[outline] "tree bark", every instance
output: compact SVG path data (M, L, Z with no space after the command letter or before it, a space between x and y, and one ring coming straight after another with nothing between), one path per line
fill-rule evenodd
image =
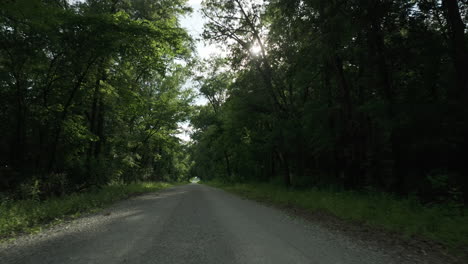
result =
M449 29L449 35L453 61L456 73L456 77L458 93L461 94L465 101L468 101L468 74L466 74L468 67L468 56L467 47L465 41L465 25L461 17L457 0L443 0L442 2L446 19Z
M280 151L277 152L281 163L283 171L283 180L286 187L292 186L291 185L291 180L289 166L288 160L282 152Z
M232 174L231 169L229 158L229 157L226 151L223 151L226 165L226 171L229 178L231 178Z

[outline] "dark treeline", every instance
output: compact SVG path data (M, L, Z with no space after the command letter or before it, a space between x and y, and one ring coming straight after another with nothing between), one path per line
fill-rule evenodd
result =
M402 195L415 194L427 201L452 200L468 204L468 63L466 26L468 10L467 1L445 0L333 0L274 0L265 2L250 0L205 0L203 11L209 22L205 26L204 38L228 48L227 59L214 59L200 74L201 93L209 99L209 105L200 108L192 123L194 130L192 150L192 174L207 179L219 178L228 181L256 180L261 181L281 180L286 186L330 186L351 190L375 190L396 193Z
M191 40L186 31L179 26L177 17L188 11L184 0L154 1L87 0L73 4L65 0L1 0L0 8L0 191L12 191L22 196L35 195L43 196L58 195L108 183L112 181L127 182L138 180L175 180L186 171L184 147L174 135L180 122L186 119L189 112L190 93L180 89L190 72L182 61L189 62Z

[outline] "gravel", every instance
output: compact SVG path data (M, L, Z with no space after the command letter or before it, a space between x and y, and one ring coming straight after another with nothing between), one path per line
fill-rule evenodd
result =
M214 263L308 263L329 264L406 263L393 251L377 247L375 245L329 229L297 217L293 217L280 210L252 201L246 200L218 189L198 184L190 184L132 198L115 204L99 213L90 215L53 227L38 234L23 236L11 242L0 244L0 263L48 263L52 264L75 263Z

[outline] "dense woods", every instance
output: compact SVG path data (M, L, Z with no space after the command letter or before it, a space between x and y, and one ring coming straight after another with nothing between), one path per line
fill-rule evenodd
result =
M405 196L416 195L426 202L453 202L457 205L468 204L468 77L467 2L459 0L333 0L205 0L202 4L202 13L206 20L203 40L224 47L223 56L196 61L192 54L193 40L179 24L180 17L191 11L184 0L149 1L145 0L11 0L0 2L0 190L24 198L61 195L115 182L127 183L142 180L178 180L198 176L204 180L219 179L228 182L251 181L274 182L293 187L329 187L346 190L383 191ZM193 130L191 143L185 144L176 135L180 124L190 119ZM183 87L189 78L208 101L208 105L192 106L194 92Z
M452 202L459 205L468 203L468 74L467 32L468 6L466 1L446 0L358 0L274 0L270 1L240 0L206 0L203 4L203 12L208 21L203 35L206 40L220 44L228 50L226 58L213 59L204 63L197 79L202 94L209 100L209 104L198 108L192 122L194 128L191 156L193 163L191 173L204 179L221 179L228 182L245 181L281 182L285 185L299 187L322 186L351 190L383 191L403 195L417 195L425 202Z
M452 253L466 260L468 255L468 11L468 0L0 0L0 241L38 230L100 209L137 194L167 190L166 195L154 194L126 205L139 209L130 215L106 209L98 218L112 225L154 231L158 226L146 226L157 212L164 227L170 222L175 239L171 243L211 232L224 239L225 230L182 227L188 222L205 223L208 218L218 217L219 227L242 228L268 219L260 217L235 226L219 215L251 210L248 206L227 201L220 192L201 186L174 187L179 182L203 183L282 208L318 223L330 224L334 232L342 230L361 240L361 236L389 241L409 250L420 262L432 252L448 260ZM148 234L127 232L135 241L158 240ZM96 237L111 235L111 230L95 232L97 222L91 221ZM180 216L189 217L182 222L172 221ZM181 131L188 131L190 140L183 136ZM210 55L203 53L208 49L215 52ZM212 45L201 49L202 43Z
M127 183L139 180L178 180L188 168L184 152L185 147L175 135L179 122L186 120L190 111L191 92L181 88L189 74L191 39L185 30L180 27L177 18L189 10L182 0L160 1L148 1L92 0L75 2L63 0L8 0L0 2L0 192L10 192L20 198L40 198L83 190L93 186L100 186L114 181Z

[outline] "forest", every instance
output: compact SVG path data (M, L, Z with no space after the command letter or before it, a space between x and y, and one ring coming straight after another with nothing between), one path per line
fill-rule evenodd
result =
M244 181L271 182L294 188L320 187L333 189L392 193L401 197L416 196L424 203L451 202L459 206L468 205L468 67L467 36L468 6L466 1L444 0L336 0L332 1L310 0L277 0L267 1L229 0L205 0L203 6L203 13L209 22L205 25L204 40L223 44L228 54L224 59L213 59L204 63L198 78L201 93L209 100L209 104L198 108L191 121L194 128L191 148L192 174L207 180L218 178L225 182L240 182Z
M187 119L191 110L192 92L182 87L190 73L192 40L185 30L179 26L177 18L190 10L182 0L152 2L148 1L105 1L95 0L83 1L72 4L65 0L15 0L1 2L0 11L0 191L12 193L20 198L59 196L115 182L131 183L137 181L177 181L188 169L186 158L183 154L186 148L174 135L179 123Z
M197 58L194 47L196 40L180 25L179 18L192 11L185 0L91 0L75 2L63 0L9 0L0 2L0 192L19 198L59 196L117 182L130 183L141 181L180 181L195 177L226 182L273 182L290 188L331 187L341 190L389 192L400 196L415 195L426 203L451 201L461 206L468 204L468 70L467 36L468 6L464 0L269 0L206 0L202 2L202 12L205 19L203 41L223 47L222 56L205 59ZM181 123L189 121L191 125L191 140L186 142L176 137ZM204 105L193 104L198 93L209 101ZM194 83L194 89L187 88L186 82Z

